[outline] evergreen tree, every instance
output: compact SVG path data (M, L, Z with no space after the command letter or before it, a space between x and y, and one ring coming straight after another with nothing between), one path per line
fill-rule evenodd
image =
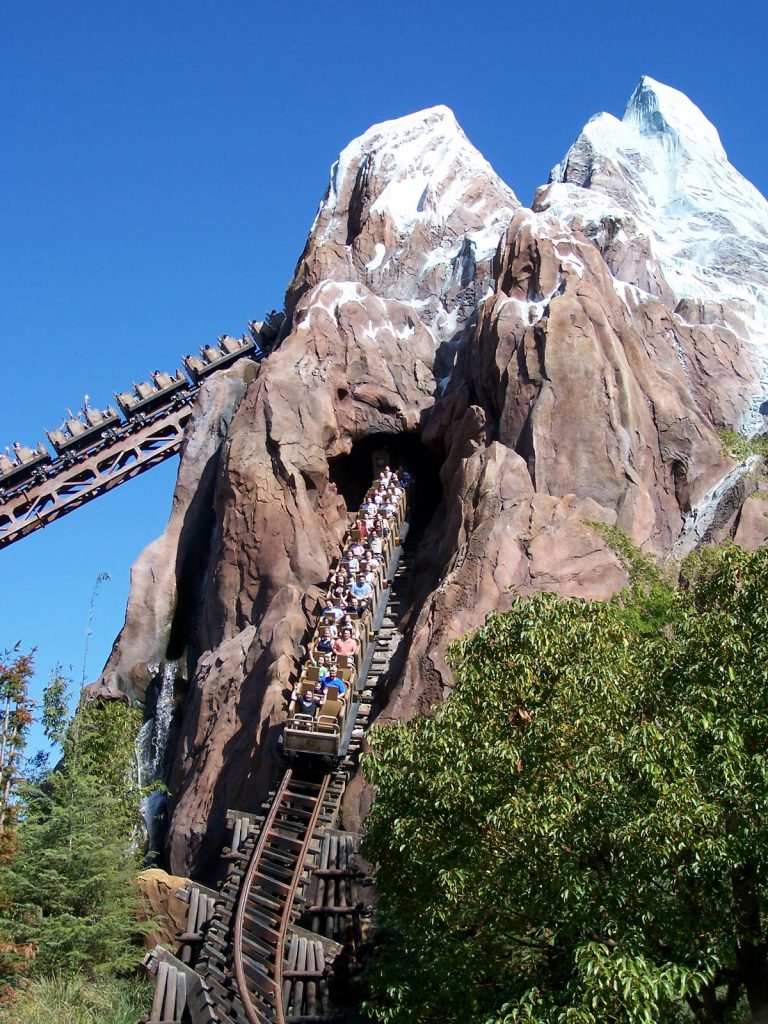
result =
M136 965L140 957L139 939L147 925L139 925L139 898L132 882L137 869L137 854L130 840L137 796L133 775L133 740L137 725L137 714L119 702L82 704L66 731L63 761L39 784L29 784L23 792L16 855L0 874L0 880L10 899L10 925L17 939L37 946L34 973L121 972Z
M56 971L64 974L120 971L136 965L138 958L137 896L131 882L138 868L125 832L114 824L120 821L120 802L91 771L77 773L53 772L43 786L32 786L25 800L24 819L19 831L20 847L6 874L6 886L12 898L17 935L39 948L34 965L35 973Z
M21 777L20 772L22 754L26 744L26 733L32 721L33 702L28 695L29 682L33 672L33 658L31 654L20 654L18 646L12 651L5 651L0 659L0 837L5 830L10 809Z
M5 651L0 659L0 791L0 871L13 860L17 851L16 821L17 817L16 798L21 778L21 767L27 732L32 720L33 703L29 697L29 684L33 671L33 655L20 653L18 643L13 651ZM0 925L0 992L26 968L34 954L34 947L21 941L15 941L12 931ZM10 897L0 882L0 918L9 913Z

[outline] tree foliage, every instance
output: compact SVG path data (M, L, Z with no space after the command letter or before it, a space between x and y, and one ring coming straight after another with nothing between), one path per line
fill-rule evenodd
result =
M70 716L69 709L69 683L59 664L53 671L48 684L43 691L43 709L41 718L44 734L50 742L61 745L64 740Z
M3 652L0 662L0 783L0 871L13 859L17 851L16 817L16 797L21 778L21 768L27 732L32 720L33 703L29 696L29 685L34 669L33 654L21 653L18 643L13 650ZM26 969L34 955L34 947L21 941L16 941L12 931L0 926L0 991ZM0 883L0 918L10 908L10 897Z
M757 456L764 461L768 455L768 438L762 436L748 437L730 429L722 428L716 431L721 443L723 454L742 462L753 456Z
M17 940L37 949L32 971L37 974L55 972L66 977L82 972L93 975L118 973L135 966L140 956L139 939L146 926L140 925L138 895L133 884L138 860L130 839L136 813L136 790L133 765L133 740L137 726L137 713L119 702L82 704L62 735L64 756L60 765L39 783L27 785L22 793L18 827L18 849L13 859L0 871L0 884L9 896L5 924Z
M135 741L141 722L141 713L123 701L95 701L81 702L66 730L63 746L66 770L72 774L94 774L101 782L103 787L116 800L114 827L126 837L131 837L140 823L138 807L140 798L136 764Z
M33 702L29 697L29 684L33 671L33 654L19 653L18 645L13 651L5 651L0 659L0 835L5 831L11 806L20 777L20 763L26 743L26 734L32 721Z
M764 599L768 551L748 554L732 547L711 557L685 590L669 595L665 622L641 628L642 591L621 603L601 604L540 594L488 619L478 632L454 645L451 655L457 681L454 695L431 716L374 729L364 767L378 794L367 823L366 854L378 863L379 943L370 974L372 1016L400 1022L503 1021L509 1024L730 1021L743 1020L745 993L753 1010L768 999L768 863L768 605Z
M675 589L671 573L662 569L654 558L637 547L628 535L617 527L586 519L586 524L603 538L616 554L627 574L628 584L625 590L613 597L612 602L620 607L629 627L642 635L654 635L667 628L676 612L674 600Z

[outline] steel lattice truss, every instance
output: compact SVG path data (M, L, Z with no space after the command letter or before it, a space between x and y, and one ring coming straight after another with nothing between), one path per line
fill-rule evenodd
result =
M91 500L164 461L179 451L183 440L184 428L192 413L188 400L179 407L164 411L160 416L140 425L133 421L93 448L80 453L72 463L57 467L54 475L42 474L0 504L0 549L75 510Z

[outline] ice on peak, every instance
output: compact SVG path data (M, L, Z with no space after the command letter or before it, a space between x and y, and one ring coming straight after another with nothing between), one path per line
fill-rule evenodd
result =
M629 100L623 116L623 122L633 126L643 135L649 135L681 137L690 145L700 149L704 145L723 160L727 158L716 129L695 104L683 93L648 76L643 76Z
M332 169L328 193L318 214L335 207L340 195L356 187L363 177L371 182L369 214L387 214L400 232L407 232L418 218L444 223L461 205L461 199L469 183L478 177L493 180L495 191L504 193L511 210L520 205L513 192L500 181L490 165L467 139L450 108L444 105L437 105L402 117L374 124L345 147Z
M574 222L601 246L608 239L604 254L610 250L610 232L606 235L605 224L612 222L631 234L638 254L621 264L631 283L649 287L672 304L683 300L722 305L725 322L750 340L765 367L761 402L768 392L768 202L728 161L715 128L684 94L645 75L632 94L621 121L606 112L591 119L550 177L550 184L536 200L535 209L549 211L567 223Z
M378 140L389 137L393 140L407 138L415 132L420 132L441 124L456 132L463 134L452 110L446 105L439 104L432 107L423 109L394 119L390 119L370 126L365 132L350 144L352 146L370 139Z
M351 141L341 152L331 171L330 195L336 197L350 165L365 165L373 170L384 161L392 162L394 167L419 162L418 158L438 139L445 141L457 141L463 134L453 113L447 106L439 105L401 117L374 124L361 135Z
M715 128L685 95L644 75L630 98L622 120L604 112L593 117L549 179L555 185L546 200L546 208L566 219L575 212L595 223L603 216L631 216L651 242L668 278L682 278L671 286L674 292L700 297L700 287L688 292L685 286L694 284L689 274L706 273L703 298L712 288L712 275L735 280L751 275L763 294L768 280L768 204L763 196L729 164ZM557 182L570 187L558 190Z
M329 187L322 200L292 287L299 293L306 280L314 284L318 274L335 279L360 280L377 295L410 303L439 342L449 341L463 329L478 294L483 293L491 281L491 261L509 223L521 206L518 199L464 134L450 108L440 105L372 125L343 149L331 172Z

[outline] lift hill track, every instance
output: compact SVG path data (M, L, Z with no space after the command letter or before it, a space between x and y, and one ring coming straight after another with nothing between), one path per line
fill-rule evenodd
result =
M191 416L191 405L206 377L244 357L261 361L275 345L284 319L282 314L271 313L264 322L250 322L248 334L239 339L223 335L216 346L204 346L199 355L182 358L188 376L178 370L171 374L155 371L151 381L132 385L134 390L114 394L120 413L112 405L101 411L87 406L77 415L70 414L59 429L46 432L54 454L42 443L33 449L16 443L0 455L0 548L7 546L175 455L181 447L185 427Z

